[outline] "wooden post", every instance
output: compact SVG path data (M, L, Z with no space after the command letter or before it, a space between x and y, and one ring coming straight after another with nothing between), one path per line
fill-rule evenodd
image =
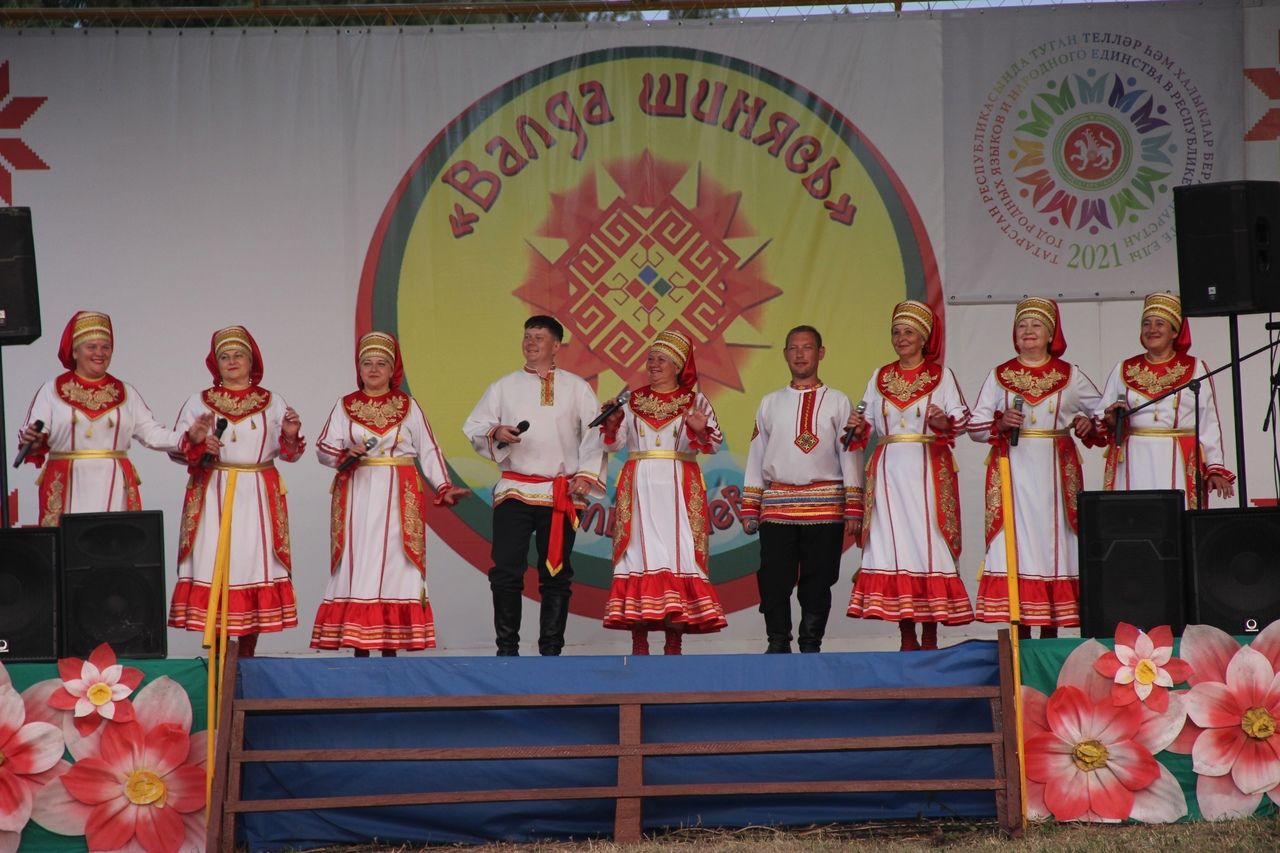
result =
M623 749L618 759L617 780L619 795L616 801L614 839L616 843L637 843L642 840L642 800L639 793L643 785L643 757L639 751L642 741L642 705L633 703L619 705L619 744Z

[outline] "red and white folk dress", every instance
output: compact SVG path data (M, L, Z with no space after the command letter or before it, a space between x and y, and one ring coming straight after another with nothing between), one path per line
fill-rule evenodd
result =
M417 650L435 647L435 628L425 580L425 514L428 497L415 461L432 487L440 491L451 484L443 455L422 410L413 398L398 389L372 397L359 390L338 400L316 445L320 462L337 469L347 457L347 448L374 440L364 461L335 475L331 491L331 576L313 628L311 647L320 649Z
M984 487L986 555L977 598L977 619L986 622L1009 622L1009 599L999 455L1007 445L1007 433L997 432L996 423L1018 395L1022 396L1024 420L1017 447L1008 448L1014 511L1021 622L1026 625L1067 627L1079 625L1078 547L1076 501L1083 484L1081 462L1071 427L1077 415L1093 416L1103 398L1090 379L1073 364L1053 356L1040 366L1030 367L1014 358L996 367L985 380L975 405L969 428L971 439L991 444Z
M1189 508L1197 508L1195 490L1196 397L1186 386L1193 378L1205 376L1207 368L1203 361L1186 353L1180 353L1163 362L1153 362L1144 354L1123 360L1113 369L1106 382L1097 415L1120 398L1132 409L1174 389L1180 389L1174 394L1126 418L1122 447L1118 451L1114 444L1108 448L1103 487L1109 490L1154 489L1179 489L1186 494ZM1202 477L1218 473L1233 482L1236 476L1224 466L1223 440L1214 387L1211 378L1201 385L1199 406Z
M605 435L606 451L625 447L628 455L618 478L615 500L616 516L613 550L614 573L603 626L622 630L676 628L687 633L719 632L727 623L708 573L709 515L705 487L696 457L698 453L714 454L723 440L712 405L701 393L685 387L665 394L646 387L632 393L615 436ZM685 423L685 416L694 407L707 415L706 443L699 442Z
M952 371L930 360L906 370L895 362L882 367L869 382L863 398L867 405L866 420L877 444L867 463L865 523L861 568L856 576L847 613L853 617L963 625L973 620L972 606L956 565L961 549L961 521L955 464L952 449L955 434L967 427L970 413ZM940 434L927 425L929 405L937 405L948 417L949 427Z
M175 427L183 432L201 415L208 412L227 420L218 460L209 466L200 466L203 444L186 454L172 453L170 457L190 467L178 541L178 579L170 606L169 626L201 632L205 628L224 502L230 474L235 470L236 481L231 512L228 610L226 621L230 636L280 631L297 625L296 599L291 581L291 552L286 491L274 460L293 462L303 454L304 441L287 448L282 442L282 428L287 405L282 398L257 385L239 391L216 386L193 395L182 406Z
M185 434L172 431L157 421L135 388L109 374L98 380L88 380L70 370L40 387L29 407L22 430L40 420L48 437L28 454L25 462L44 468L38 480L40 526L58 526L62 514L140 510L139 478L127 455L132 439L154 450L169 451L186 448Z

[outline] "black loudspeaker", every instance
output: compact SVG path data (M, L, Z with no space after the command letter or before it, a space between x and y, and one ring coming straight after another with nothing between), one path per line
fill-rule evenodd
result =
M58 530L53 528L0 528L0 625L0 663L24 661L55 661L58 656L57 639L57 566Z
M122 658L164 658L167 652L167 608L163 562L163 514L158 511L72 514L61 516L62 578L62 656L85 657L104 641Z
M41 326L30 208L0 207L0 346L28 344L41 337Z
M1181 520L1184 500L1182 491L1138 490L1125 492L1087 491L1079 493L1078 504L1081 600L1081 637L1113 637L1117 623L1126 622L1146 630L1168 624L1175 634L1181 634L1186 623Z
M1280 310L1280 182L1236 181L1174 187L1174 199L1180 292L1184 317L1217 316Z
M1187 512L1186 522L1189 563L1193 591L1189 622L1212 625L1234 635L1255 633L1280 617L1280 507L1214 509Z

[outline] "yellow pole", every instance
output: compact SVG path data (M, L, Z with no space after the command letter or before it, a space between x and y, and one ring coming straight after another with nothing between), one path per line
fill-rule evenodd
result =
M228 472L222 506L220 525L203 640L203 647L210 649L207 688L206 817L211 796L215 765L214 756L216 741L217 716L221 703L221 678L222 660L225 655L227 639L226 611L229 598L229 575L231 520L237 471L232 470ZM221 616L221 646L219 649L217 630Z
M1024 731L1021 692L1019 629L1020 621L1020 593L1018 583L1018 565L1013 496L1008 449L999 452L998 461L1002 502L1002 516L1006 562L1006 573L1009 603L1009 617L1011 629L1011 646L1014 687L1014 710L1017 741L1020 784L1020 809L1022 826L1025 831L1027 820L1027 809Z

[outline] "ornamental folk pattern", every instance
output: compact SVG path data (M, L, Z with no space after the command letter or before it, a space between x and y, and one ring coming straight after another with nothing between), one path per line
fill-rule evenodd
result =
M931 386L938 381L939 376L926 369L916 376L914 380L909 381L891 367L881 378L881 391L888 397L903 403L909 402L922 390Z
M65 401L90 414L116 407L122 400L122 389L117 383L109 383L100 387L90 388L83 386L73 378L58 386L59 394Z
M1006 366L999 374L999 378L1002 385L1027 397L1038 399L1058 389L1066 378L1065 374L1054 368L1042 374L1037 374L1024 368L1014 369Z
M372 400L356 396L346 402L346 410L351 419L376 430L381 431L400 422L407 412L408 404L407 395L395 394L382 399Z
M234 420L239 420L249 415L255 414L265 408L270 401L270 393L263 390L255 390L244 396L234 395L224 389L217 388L206 391L203 396L206 404L217 412Z
M1126 384L1149 397L1155 397L1181 385L1190 369L1191 363L1180 361L1158 373L1142 362L1131 363L1125 368L1124 377Z

